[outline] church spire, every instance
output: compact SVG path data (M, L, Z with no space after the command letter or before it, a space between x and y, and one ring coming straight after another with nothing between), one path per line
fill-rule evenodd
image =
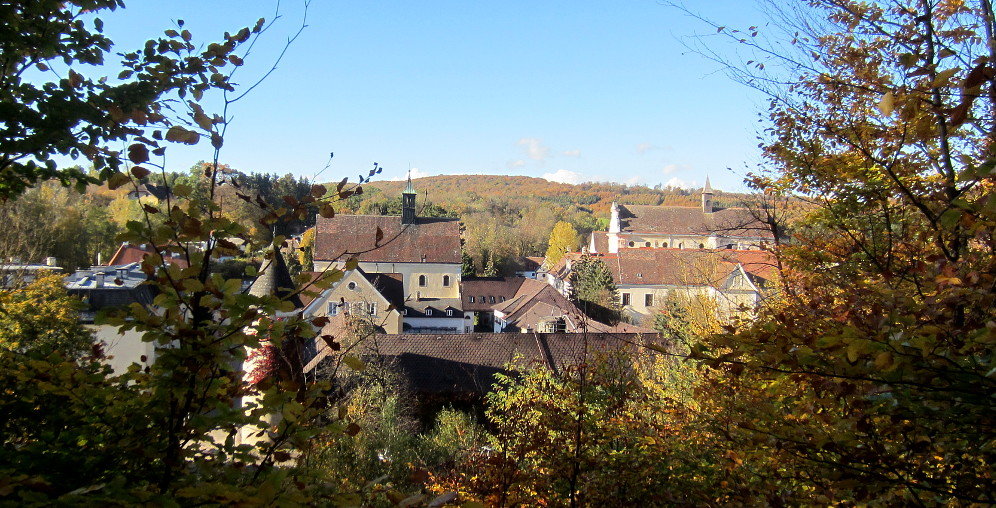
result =
M713 190L710 184L709 177L707 176L702 192L702 197L701 195L703 213L713 213L714 209L713 204Z
M416 193L413 186L410 171L409 169L407 184L403 193L402 194L402 225L410 225L415 224L415 203Z

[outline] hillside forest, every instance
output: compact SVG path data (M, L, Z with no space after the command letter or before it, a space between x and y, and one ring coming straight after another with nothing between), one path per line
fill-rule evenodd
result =
M611 202L675 206L700 206L697 190L600 183L568 184L521 176L488 175L448 175L415 179L418 215L426 217L458 217L464 228L464 248L480 275L490 263L497 271L491 275L512 274L519 256L543 256L556 222L570 222L578 233L576 241L585 242L590 231L606 229ZM162 201L152 193L139 196L134 187L109 188L107 183L87 185L83 192L48 182L28 190L25 194L0 209L0 219L10 226L0 233L0 253L6 261L15 258L25 262L39 262L54 256L61 267L72 270L110 259L119 244L114 238L126 230L128 221L144 220L143 205ZM305 218L274 222L268 227L259 223L268 211L287 206L284 195L298 200L310 194L313 181L290 174L248 174L222 164L222 185L216 189L214 200L223 215L239 223L251 225L248 232L253 245L266 246L275 235L301 235L315 223L318 207L312 206ZM371 181L360 186L361 191L336 204L336 214L400 215L403 182ZM201 163L184 172L159 172L140 180L135 184L156 190L181 185L190 186L195 194L206 195L205 163ZM718 207L743 205L746 195L717 191L715 199ZM338 182L319 182L332 189Z

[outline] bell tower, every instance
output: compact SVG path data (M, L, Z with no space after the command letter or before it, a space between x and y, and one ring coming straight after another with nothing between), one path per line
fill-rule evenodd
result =
M402 215L401 220L403 225L411 225L415 224L416 215L415 214L415 203L416 193L413 186L409 171L406 187L402 194Z
M703 213L713 213L714 209L713 204L713 191L710 184L709 178L707 175L701 197Z

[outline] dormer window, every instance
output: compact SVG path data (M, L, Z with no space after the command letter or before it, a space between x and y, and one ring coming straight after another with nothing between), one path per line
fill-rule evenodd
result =
M447 309L447 316L453 316L453 310L451 309Z
M432 309L430 308L426 308L425 313L426 316L431 316L432 314Z

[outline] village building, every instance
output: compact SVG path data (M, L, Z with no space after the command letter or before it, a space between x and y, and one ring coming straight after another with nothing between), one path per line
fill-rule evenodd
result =
M592 232L587 248L588 252L613 254L627 248L756 250L772 242L773 236L769 228L749 210L744 208L718 208L714 206L714 192L707 179L701 194L701 207L630 205L613 203L608 230Z
M341 268L351 258L357 258L359 269L365 274L387 274L401 281L403 329L415 333L463 333L473 328L473 315L463 313L460 295L461 270L462 264L461 227L458 219L417 217L415 205L415 192L410 179L402 195L403 207L401 216L377 216L339 215L333 218L319 217L317 221L314 254L315 271L323 271L330 267Z
M702 297L714 303L717 318L725 321L743 313L753 311L771 288L776 270L774 257L770 252L757 250L696 250L643 248L639 249L622 249L614 254L593 254L605 263L615 283L618 301L624 319L635 324L651 327L654 315L661 310L668 299L687 300ZM565 256L548 274L549 284L568 295L572 289L570 280L573 264L586 254L572 253Z
M113 325L95 324L95 317L100 310L123 307L135 303L151 309L156 295L152 286L145 283L148 277L142 269L140 262L135 261L127 264L106 266L96 266L89 269L79 270L66 278L66 287L69 294L83 300L84 306L80 313L80 320L86 327L94 332L96 341L101 344L108 363L116 373L123 373L131 364L136 363L143 366L148 366L155 362L156 352L154 343L141 340L143 333L135 330L120 331L118 327Z

